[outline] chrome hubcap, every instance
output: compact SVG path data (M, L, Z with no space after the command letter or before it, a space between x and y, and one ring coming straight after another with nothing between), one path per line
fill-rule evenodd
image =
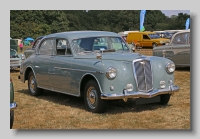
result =
M32 93L36 92L35 91L35 79L32 75L29 80L29 86Z
M87 92L87 101L89 105L89 106L91 109L95 109L96 107L97 95L96 97L97 93L94 87L90 87Z

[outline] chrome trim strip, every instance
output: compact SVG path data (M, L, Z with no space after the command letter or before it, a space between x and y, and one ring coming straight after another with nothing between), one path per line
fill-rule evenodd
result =
M125 89L122 93L116 94L101 94L101 99L105 99L109 100L110 98L110 100L115 99L124 99L125 102L128 98L150 98L163 94L172 94L180 89L179 88L179 87L174 85L170 85L168 88L162 89L157 89L152 91L148 93L144 92L127 92Z
M96 71L84 70L78 69L66 68L54 67L54 68L62 70L67 70L76 71L87 72L94 73L98 73L103 74L105 72L100 71Z
M11 103L10 104L10 111L15 109L17 107L17 103L15 102Z

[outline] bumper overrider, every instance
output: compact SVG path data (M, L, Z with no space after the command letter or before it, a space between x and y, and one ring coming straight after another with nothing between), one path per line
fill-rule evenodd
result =
M10 111L15 109L17 107L17 103L15 102L11 103L10 104Z
M101 99L106 99L110 100L115 99L122 99L126 102L128 98L150 98L164 94L172 94L180 89L179 88L179 87L174 85L170 85L168 88L160 89L156 89L151 91L147 93L148 92L129 92L125 89L124 88L123 93L119 94L101 94Z

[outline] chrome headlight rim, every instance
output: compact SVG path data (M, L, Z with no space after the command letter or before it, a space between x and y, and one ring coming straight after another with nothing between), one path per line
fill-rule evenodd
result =
M166 69L167 73L171 74L174 73L175 69L175 64L172 62L168 62L166 65Z
M115 78L117 75L117 70L113 67L111 66L107 68L106 71L106 77L109 79L115 79Z

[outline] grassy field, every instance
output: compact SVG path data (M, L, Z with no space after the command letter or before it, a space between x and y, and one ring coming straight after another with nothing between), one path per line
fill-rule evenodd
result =
M123 100L115 101L110 101L107 107L107 111L102 114L94 114L86 111L84 106L84 102L82 98L73 97L71 96L49 91L44 91L44 95L37 97L30 96L28 91L27 82L23 83L18 80L19 71L10 71L10 75L13 81L15 89L15 100L18 104L15 114L13 129L191 129L190 114L190 69L186 68L177 68L175 72L175 84L179 86L180 88L179 92L176 92L171 98L167 106L162 106L155 103L145 104L137 104L135 100L131 99L126 102L121 101ZM152 55L152 49L144 49L142 50L137 50L139 53L147 55Z

